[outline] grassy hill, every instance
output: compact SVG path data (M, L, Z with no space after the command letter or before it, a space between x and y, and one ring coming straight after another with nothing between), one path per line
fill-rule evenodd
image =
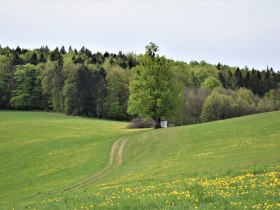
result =
M128 123L100 120L95 120L78 117L69 117L59 114L39 112L5 112L1 111L0 114L0 146L0 157L1 161L0 166L0 202L4 203L8 201L13 202L16 200L30 197L40 193L62 188L78 181L101 169L107 164L108 158L108 154L114 141L123 136L129 135L134 131L125 129Z
M216 208L237 209L267 208L278 209L280 205L279 199L280 189L280 112L273 112L202 124L165 129L138 131L124 129L127 123L87 119L47 113L9 112L0 112L0 136L1 176L0 187L1 201L0 206L7 208L74 209L104 208L115 209L170 209L174 208L189 209L212 209ZM109 157L112 146L118 138L123 145L123 152L122 163L118 165L118 159L112 159L111 166ZM68 189L63 188L78 182L93 174L101 173L107 163L113 170L105 170L102 176L80 187ZM65 189L60 192L55 189Z
M269 113L254 115L226 120L207 123L196 125L184 126L168 129L157 130L148 132L139 136L130 138L127 144L125 152L125 165L129 170L146 171L147 167L152 168L157 176L168 177L176 171L176 175L180 174L189 175L193 173L209 173L218 172L247 167L259 167L278 164L280 160L280 155L279 151L280 145L280 112L271 112Z

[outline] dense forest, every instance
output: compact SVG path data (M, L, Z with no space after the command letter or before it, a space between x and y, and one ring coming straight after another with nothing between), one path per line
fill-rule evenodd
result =
M128 101L130 93L129 86L132 79L132 70L138 66L142 56L131 53L108 53L92 52L84 47L78 50L71 47L67 50L63 47L52 50L46 46L31 50L18 47L14 49L0 46L0 109L37 110L60 112L65 114L122 120L129 120L135 117L127 113ZM167 120L177 125L190 124L227 118L261 112L280 110L280 73L270 68L262 70L234 67L218 63L217 65L210 64L203 61L199 62L195 61L185 62L167 59L168 67L173 73L175 82L181 85L184 98L172 119Z

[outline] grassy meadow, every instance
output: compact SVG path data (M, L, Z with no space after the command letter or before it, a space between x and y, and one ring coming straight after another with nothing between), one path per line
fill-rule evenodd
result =
M6 112L0 111L0 145L0 156L1 160L0 167L0 201L2 205L8 201L12 202L34 196L43 192L47 192L62 188L76 182L101 169L107 164L109 152L114 141L123 136L130 135L134 131L126 129L127 123L102 120L95 120L78 117L68 117L61 114L38 112Z
M280 209L280 112L273 112L201 124L164 129L135 131L125 128L128 123L65 116L61 114L20 112L0 112L0 141L1 145L0 150L1 161L0 174L0 209L94 209L98 208L115 209ZM127 139L124 149L123 162L119 167L94 182L89 183L81 188L62 191L54 191L77 182L101 170L106 166L113 142L121 138Z

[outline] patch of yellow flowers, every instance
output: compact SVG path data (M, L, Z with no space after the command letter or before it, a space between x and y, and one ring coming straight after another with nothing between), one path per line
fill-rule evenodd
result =
M133 173L129 175L131 179L127 180L121 180L97 186L95 190L87 192L88 199L85 201L82 194L74 198L73 204L77 203L82 204L78 209L114 208L119 209L129 207L134 208L133 205L137 203L147 207L162 209L172 206L193 209L199 208L206 209L222 208L239 209L280 209L280 165L267 170L251 171L241 171L228 175L221 175L214 177L201 177L179 178L162 181L163 180L152 179L149 181L141 180L145 173L137 174L133 177ZM52 204L67 201L64 197L62 198L50 198L41 202L46 206L52 206Z
M193 208L198 207L200 202L211 205L215 203L218 204L231 206L231 208L256 209L278 209L280 206L279 200L280 194L280 167L276 166L270 171L251 172L243 170L241 175L231 176L225 176L212 178L204 177L196 177L181 179L177 179L170 181L153 185L149 185L135 184L136 178L132 178L133 184L125 184L114 182L104 186L100 185L100 192L105 193L113 189L115 194L111 200L113 205L116 198L120 204L122 200L127 200L131 198L146 199L146 201L151 200L162 200L165 205L177 205L188 200ZM256 203L262 199L263 203ZM142 174L137 176L142 178Z

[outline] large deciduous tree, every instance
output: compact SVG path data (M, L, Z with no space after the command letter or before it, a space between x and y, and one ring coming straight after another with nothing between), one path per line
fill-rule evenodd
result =
M41 109L42 107L42 98L41 73L41 69L37 66L35 66L31 64L26 64L26 65L18 67L15 73L15 84L13 92L13 96L10 101L12 106L13 107L17 109Z
M222 85L220 81L216 78L212 76L208 77L207 77L201 85L201 87L206 88L213 89L217 87L221 87Z
M129 89L130 75L128 70L123 69L119 66L111 66L108 71L106 80L107 84L107 91L108 93L106 97L105 104L104 104L107 112L106 114L109 119L109 116L114 119L129 119L129 117L127 113L126 114L128 99L129 93Z
M139 59L139 65L132 69L132 80L130 84L130 93L128 107L128 114L138 115L144 118L152 118L155 122L155 128L161 128L160 122L162 118L170 119L175 114L180 103L182 99L182 87L176 83L174 74L171 70L170 62L164 57L156 55L158 48L155 44L151 43L146 48L146 54Z
M64 108L63 86L64 86L63 64L62 57L60 57L59 61L55 61L53 62L49 61L42 66L44 70L42 74L42 86L44 99L45 103L44 108L47 109L52 109L55 111L59 112L63 112Z
M214 90L206 99L202 109L201 116L201 118L202 122L206 122L211 121L222 119L226 119L230 117L229 109L230 107L230 99L228 96L221 94L217 91Z

